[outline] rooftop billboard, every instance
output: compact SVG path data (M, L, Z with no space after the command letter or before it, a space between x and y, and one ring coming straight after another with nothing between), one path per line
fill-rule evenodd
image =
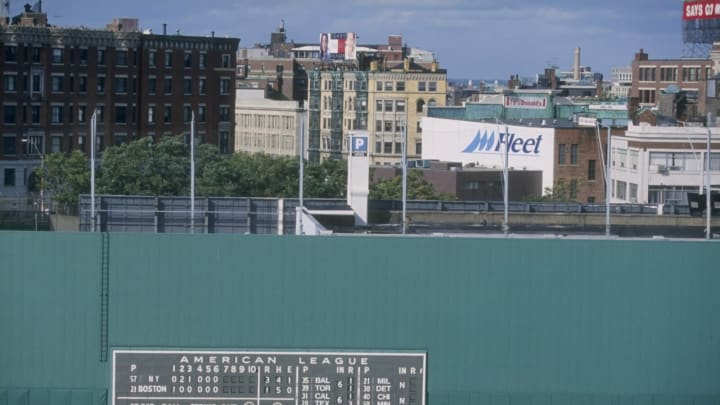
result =
M501 124L451 120L428 117L423 117L421 122L422 130L422 159L434 159L465 164L473 163L477 167L493 169L503 169L505 148L507 144L508 166L516 170L539 170L543 172L543 188L552 188L554 173L554 128L515 126L506 126Z
M357 34L353 32L348 32L344 33L320 33L320 49L319 58L324 61L335 60L356 60L357 56L356 49Z

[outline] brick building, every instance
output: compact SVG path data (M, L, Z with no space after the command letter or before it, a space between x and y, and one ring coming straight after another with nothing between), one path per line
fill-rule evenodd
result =
M221 153L230 153L233 148L235 89L235 54L239 40L234 38L195 37L176 35L156 35L139 32L137 19L114 20L105 30L48 26L46 14L26 9L21 18L0 25L0 62L2 117L0 124L0 169L3 175L0 192L5 195L26 194L29 175L47 153L68 152L74 149L89 151L89 123L94 110L98 113L97 142L100 152L105 146L120 144L145 136L163 136L189 133L190 114L195 111L197 136L204 142L216 145Z

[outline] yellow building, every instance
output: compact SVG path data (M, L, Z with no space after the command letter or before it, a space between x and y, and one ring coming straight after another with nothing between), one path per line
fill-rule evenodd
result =
M420 159L422 151L422 134L420 126L421 117L427 114L427 106L446 106L447 77L446 72L437 70L437 65L433 64L429 70L406 59L402 65L388 71L370 71L369 78L368 102L369 106L368 123L368 130L370 134L371 155L371 164L379 165L400 163L402 152L403 132L406 127L408 147L407 151L408 159Z
M307 142L307 157L313 161L330 158L346 158L350 133L367 132L369 136L371 164L399 164L402 156L403 133L407 127L408 159L419 159L422 152L422 136L419 123L430 105L446 106L447 74L439 69L435 63L426 68L407 59L396 67L383 69L373 62L369 71L330 70L309 72Z

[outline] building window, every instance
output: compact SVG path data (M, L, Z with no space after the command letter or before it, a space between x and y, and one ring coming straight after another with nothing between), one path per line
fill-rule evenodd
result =
M638 194L638 184L633 183L629 183L630 188L629 193L629 201L632 202L637 202Z
M427 84L428 83L420 81L422 82L418 82L418 91L426 91L426 86Z
M565 164L566 145L564 144L559 144L558 147L558 164Z
M63 77L61 76L52 76L51 79L51 91L54 92L62 92L63 90Z
M64 63L63 56L64 52L63 48L53 48L52 51L52 63L55 64L60 64Z
M191 95L192 93L192 82L191 78L185 78L184 81L184 94L187 95Z
M198 84L199 82L199 94L201 95L205 95L206 93L206 79L204 78L200 78Z
M596 178L596 161L594 160L589 160L588 163L588 180L595 180Z
M384 100L384 111L388 112L392 112L393 110L393 101L391 100Z
M115 87L116 93L127 93L128 78L126 77L116 77L115 82Z
M104 122L105 115L104 112L105 110L103 105L97 105L95 110L97 122Z
M103 76L98 76L97 79L97 92L100 93L104 93L105 89L105 77Z
M221 78L220 81L220 94L224 95L229 94L230 90L230 79L228 78Z
M656 69L655 67L640 67L639 70L639 81L656 81L656 77L655 73Z
M87 76L80 76L78 80L78 91L82 93L86 93L87 91Z
M123 124L127 122L127 106L116 106L115 109L115 123L118 123Z
M433 81L432 81L428 83L428 91L434 92L437 91L437 82Z
M203 52L202 51L199 55L199 66L201 69L205 69L207 66L207 54Z
M172 121L172 107L167 105L165 106L164 107L164 114L163 119L164 123L171 123Z
M571 155L570 164L574 165L578 163L578 144L571 144Z
M403 100L397 100L395 103L395 111L400 112L405 112L405 101Z
M201 123L207 122L206 121L206 106L202 105L201 104L198 108L198 112L197 121Z
M4 81L4 87L3 87L5 92L15 92L17 88L17 76L14 74L6 74L5 73L3 83Z
M405 91L405 82L403 81L397 81L396 84L396 91Z
M678 68L676 67L661 67L660 70L660 81L669 82L676 82L677 80L678 72Z
M116 53L116 66L127 66L128 64L128 51L126 50L117 50Z
M376 111L378 112L382 112L383 110L383 101L381 100L377 100L376 103Z
M149 77L148 80L148 94L154 95L157 91L157 81L156 77Z
M80 65L87 65L88 61L88 50L87 48L83 48L79 50L79 61Z
M186 105L183 108L183 119L185 123L191 122L192 118L192 110L190 106Z
M149 106L148 109L148 123L153 124L156 122L156 107L154 106Z
M106 50L102 49L98 49L97 52L97 64L100 65L105 65L106 61Z
M15 180L16 174L16 169L14 168L5 168L4 171L4 180L3 185L6 187L14 187L16 184Z
M382 120L376 120L376 132L382 132L383 124L382 125Z
M8 124L15 124L17 119L17 107L14 105L7 105L3 106L3 123Z
M422 153L422 143L419 141L417 141L415 146L416 150L415 152L419 157Z
M185 53L184 54L184 59L183 63L185 68L191 68L192 66L192 54L191 52L187 52Z
M623 200L623 201L627 199L627 183L624 181L617 181L616 184L616 192L615 194L618 199Z
M17 47L13 45L8 45L10 46L5 46L5 62L16 62L17 60Z
M41 110L41 106L39 105L32 105L31 108L31 123L34 124L40 124Z
M384 132L392 132L393 126L393 121L384 121Z
M387 91L392 91L393 89L393 82L389 81L385 81L387 82L384 82L384 90Z
M52 136L51 139L51 150L50 148L51 153L56 153L61 151L61 145L62 137L60 136Z
M387 154L391 154L392 152L392 147L393 143L391 142L384 142L383 149L383 153Z
M164 66L167 68L172 67L172 51L166 51L164 54Z
M227 54L223 54L222 57L222 68L230 68L231 66L231 56Z
M172 78L170 77L166 77L164 80L164 94L166 94L167 95L172 94Z
M52 106L51 109L51 123L55 124L62 123L63 115L63 107L61 106Z
M78 121L79 123L83 123L86 122L86 109L87 109L85 105L82 105L78 107Z
M227 106L221 106L220 109L220 121L229 121L230 113L230 108Z
M225 154L229 153L229 138L230 140L229 132L225 130L221 130L220 132L219 130L219 151L221 154Z
M149 67L156 67L157 65L157 52L155 51L149 51L148 58L148 63Z
M16 146L16 137L14 136L4 136L3 139L3 154L6 156L10 155L14 155L17 153Z
M418 99L416 103L416 112L421 113L423 112L425 104L425 101L422 99Z

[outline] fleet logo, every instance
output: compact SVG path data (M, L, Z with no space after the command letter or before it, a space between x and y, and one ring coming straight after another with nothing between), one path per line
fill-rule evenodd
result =
M485 130L482 134L479 129L474 138L461 153L492 153L503 152L505 143L507 138L507 143L509 152L523 154L532 156L539 155L539 150L542 139L542 134L539 134L535 137L524 138L517 136L513 133L508 134L500 133L496 136L494 131L489 133Z

